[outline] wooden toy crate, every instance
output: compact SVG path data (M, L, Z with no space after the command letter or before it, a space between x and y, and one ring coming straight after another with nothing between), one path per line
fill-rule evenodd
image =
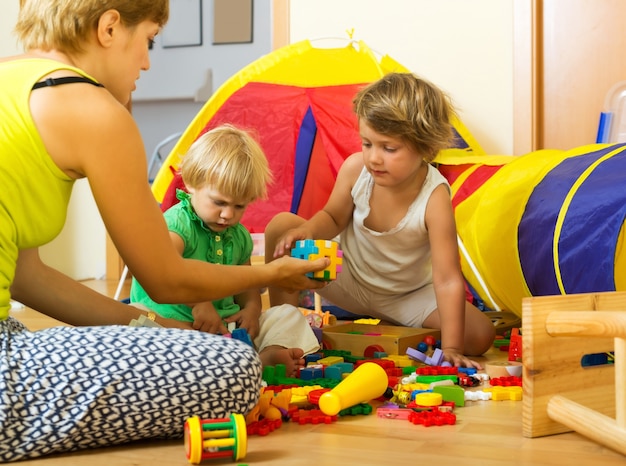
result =
M350 351L353 355L362 356L367 347L373 345L380 345L388 355L404 355L408 347L416 348L419 343L427 336L432 336L436 339L440 339L441 334L439 330L423 328L414 328L397 326L348 323L343 323L332 326L323 327L323 342L329 349Z
M556 434L573 430L626 455L626 351L626 292L593 293L525 298L523 302L522 328L523 360L523 435L527 437L537 437ZM614 364L607 364L583 367L582 362L584 355L607 353L614 351Z

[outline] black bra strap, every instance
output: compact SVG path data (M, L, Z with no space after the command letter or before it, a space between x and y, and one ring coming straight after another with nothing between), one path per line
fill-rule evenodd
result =
M69 76L71 77L52 78L48 78L44 81L35 83L32 89L34 90L40 88L49 86L53 86L71 83L88 83L94 85L98 87L105 87L101 84L96 82L91 79L85 77L79 76Z

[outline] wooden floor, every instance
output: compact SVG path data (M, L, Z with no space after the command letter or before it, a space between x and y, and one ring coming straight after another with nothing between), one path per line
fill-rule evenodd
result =
M455 426L429 427L417 426L406 421L377 418L375 414L357 417L342 417L335 423L328 425L308 425L287 424L265 437L249 436L246 458L237 462L227 459L206 460L201 464L212 465L241 464L283 466L342 465L447 465L626 465L626 458L576 433L569 433L532 439L522 437L522 401L478 401L456 409L457 421ZM86 451L18 463L22 465L63 466L87 465L94 466L114 465L118 466L159 465L175 466L188 464L182 440L141 442L118 447ZM59 323L28 309L14 310L13 315L33 330ZM101 292L113 296L117 283L101 281L85 283ZM494 348L481 361L505 360L507 355Z

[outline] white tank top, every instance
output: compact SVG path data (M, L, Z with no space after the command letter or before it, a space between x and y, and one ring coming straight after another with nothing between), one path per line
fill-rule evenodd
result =
M346 229L341 235L341 243L344 264L358 283L375 293L386 295L402 294L416 290L432 282L432 270L430 245L425 223L425 212L428 201L434 189L442 183L450 190L447 180L440 174L438 170L429 164L427 174L421 190L409 208L406 215L393 229L383 232L373 231L364 226L364 220L368 217L370 210L369 202L374 184L373 178L364 167L351 192L355 206L352 218Z

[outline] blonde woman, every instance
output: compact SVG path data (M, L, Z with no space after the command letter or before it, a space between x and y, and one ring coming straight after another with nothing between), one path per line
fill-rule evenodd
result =
M310 263L289 258L270 266L236 267L183 259L172 245L162 214L149 189L145 152L138 129L126 107L140 73L150 67L148 48L168 18L168 0L22 0L16 31L26 53L0 60L0 457L1 463L66 451L117 444L141 439L182 436L185 416L222 417L234 412L245 414L258 402L262 365L255 351L243 343L191 329L191 325L172 319L158 319L161 326L182 328L131 328L127 323L145 312L98 294L42 263L37 249L61 232L74 180L86 177L110 236L128 267L155 299L164 302L196 302L215 299L271 284L292 290L323 285L305 277L305 273L325 268L327 260ZM31 332L9 315L11 298L76 327L63 327Z

